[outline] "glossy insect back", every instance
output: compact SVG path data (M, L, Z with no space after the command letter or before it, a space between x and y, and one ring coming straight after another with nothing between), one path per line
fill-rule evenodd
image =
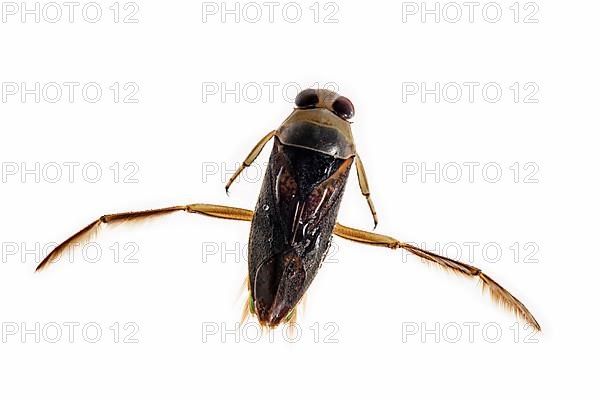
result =
M296 109L278 129L252 222L249 244L249 266L250 288L255 310L260 322L266 325L275 326L286 320L313 281L329 247L340 204L354 155L354 148L348 123L327 108ZM312 93L301 93L297 100L297 106L314 107L317 103Z
M308 89L297 95L295 109L280 127L261 138L226 184L226 191L243 170L254 162L267 143L273 139L274 144L255 211L229 206L200 203L104 215L90 223L64 241L45 257L35 270L40 271L73 246L86 242L101 226L145 219L177 212L183 212L216 218L241 221L252 221L249 248L249 271L247 285L250 292L245 308L243 320L250 314L256 315L261 324L272 327L294 320L298 304L317 274L327 252L332 234L362 244L393 249L403 249L424 260L467 277L478 279L496 302L509 309L538 331L542 328L525 305L479 268L434 253L400 241L392 237L349 227L335 222L351 165L355 162L360 189L367 202L375 227L379 220L372 200L364 166L355 149L349 120L354 114L354 108L350 100L331 91Z
M251 290L259 320L269 325L277 325L293 308L299 301L314 278L327 251L351 164L353 159L341 159L316 151L282 144L276 137L252 223L249 245L249 271Z

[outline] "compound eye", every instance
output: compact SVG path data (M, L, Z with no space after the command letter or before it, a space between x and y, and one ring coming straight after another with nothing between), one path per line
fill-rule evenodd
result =
M345 120L351 119L354 115L354 107L352 103L348 98L344 97L339 97L333 102L332 107L333 111L340 117Z
M306 108L313 107L319 102L319 98L315 89L306 89L297 94L295 99L295 103L298 108Z

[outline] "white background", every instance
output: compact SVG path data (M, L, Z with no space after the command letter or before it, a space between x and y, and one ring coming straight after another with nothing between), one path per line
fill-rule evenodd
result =
M231 14L222 23L220 2L216 15L203 14L203 2L182 1L138 3L137 23L124 23L124 2L116 24L110 2L100 1L103 14L98 23L85 22L79 6L70 24L65 5L57 23L4 13L0 29L0 78L4 88L78 82L72 104L65 86L61 100L51 104L51 94L6 96L0 104L2 180L0 298L0 371L3 398L190 398L340 397L462 398L591 397L596 376L590 363L597 359L597 212L598 8L597 2L537 2L536 24L522 21L536 7L520 3L519 23L514 23L513 1L498 2L503 14L497 24L485 21L480 4L470 24L466 5L460 22L450 23L454 10L440 18L403 14L402 2L320 2L316 23L313 2L301 2L302 16L296 24L283 17L281 2L270 21L264 4L262 18L253 24L254 11L239 5L240 22ZM381 222L377 231L433 248L437 245L483 269L523 301L542 325L543 333L532 336L515 318L492 303L475 282L448 274L404 254L335 239L334 252L309 290L306 311L300 319L301 339L292 345L277 330L272 344L266 334L255 344L250 329L237 340L234 331L243 300L239 293L247 266L239 251L229 256L222 250L245 246L250 224L179 214L103 231L94 242L103 251L97 262L77 251L40 274L33 273L43 246L60 241L102 214L200 202L253 208L270 143L252 170L225 195L224 182L255 143L288 116L297 87L322 86L331 82L357 107L353 132L367 172ZM352 173L338 219L343 223L370 230L370 214ZM433 95L403 97L408 81L433 87L455 82L465 89L459 102L451 103L447 92L436 104ZM93 81L104 90L95 104L82 98L81 87ZM497 103L482 98L481 87L491 82L504 90ZM94 344L81 331L87 322L102 328L102 337ZM82 174L83 164L99 165L103 177L93 184L94 173ZM137 85L136 103L124 103L127 82ZM536 103L525 103L525 83L534 83ZM133 343L125 343L127 321L138 327ZM79 163L71 183L63 163ZM419 173L439 163L440 178ZM479 83L471 103L464 82ZM70 344L66 323L80 323ZM481 171L489 162L503 173L496 184L494 170ZM479 163L471 183L465 163ZM121 90L116 104L110 87L117 81ZM238 94L221 97L221 83ZM517 81L521 90L516 103L511 86ZM206 335L211 326L232 332ZM62 328L62 337L53 344L56 324ZM39 162L39 174L23 174L23 168L35 169ZM462 178L452 184L457 166L461 166ZM58 163L63 177L52 184ZM126 262L133 245L136 263ZM415 175L405 175L415 164L421 170ZM219 93L210 96L205 89L217 86ZM137 183L124 182L132 170ZM39 337L22 329L35 330L39 322ZM263 93L242 92L259 86ZM525 182L532 169L535 182ZM470 258L467 242L476 249ZM115 342L114 323L121 334Z

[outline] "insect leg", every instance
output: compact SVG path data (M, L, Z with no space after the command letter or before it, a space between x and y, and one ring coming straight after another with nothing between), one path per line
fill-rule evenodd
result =
M374 204L371 198L368 183L364 166L358 154L355 155L357 173L358 175L359 185L362 193L365 197L368 203L374 222L374 229L376 228L378 223L378 219L377 214L375 210Z
M225 187L226 192L228 193L230 187L234 181L245 168L251 165L251 163L255 160L262 150L266 144L275 134L276 130L270 132L257 143L243 162L241 166L235 171L234 175L230 178Z
M102 224L111 224L117 222L123 222L138 221L146 218L158 216L180 211L202 214L211 217L227 219L248 221L252 221L253 212L249 210L218 205L204 204L192 204L190 205L169 207L165 208L121 213L104 215L91 223L64 241L45 257L35 270L40 271L46 267L49 262L57 257L61 254L71 245L80 242L86 242L98 229Z
M478 277L482 283L484 290L488 290L493 300L514 313L540 332L541 327L526 307L515 297L491 278L476 267L424 250L410 244L401 242L392 237L373 233L352 228L340 224L336 224L333 233L340 237L353 241L369 245L385 247L392 249L396 249L401 248L427 261L429 261L449 270L470 277Z

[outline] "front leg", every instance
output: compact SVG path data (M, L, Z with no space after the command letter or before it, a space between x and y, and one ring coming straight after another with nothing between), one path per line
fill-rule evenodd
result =
M357 172L358 176L359 184L361 192L365 197L367 201L373 218L374 224L374 230L378 224L378 219L374 204L372 200L364 166L358 154L355 155Z

